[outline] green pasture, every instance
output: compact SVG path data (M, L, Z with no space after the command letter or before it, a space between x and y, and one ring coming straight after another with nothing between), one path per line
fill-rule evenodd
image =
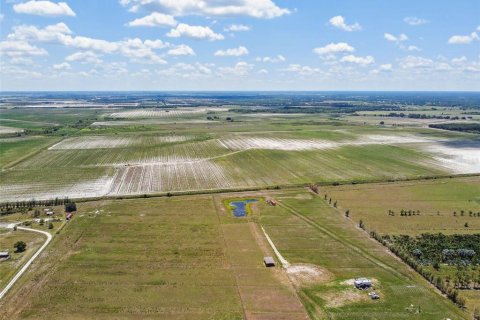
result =
M352 223L330 207L323 199L306 192L291 191L275 196L281 205L274 207L265 207L261 214L259 221L265 228L280 252L291 263L296 264L300 263L314 265L331 274L331 278L321 282L313 283L300 287L300 296L312 319L442 319L446 318L463 319L467 316L452 303L440 295L421 277L387 252L384 247L368 238L364 231L358 229ZM353 289L352 278L367 277L374 281L374 291L381 295L381 300L371 300L365 292Z

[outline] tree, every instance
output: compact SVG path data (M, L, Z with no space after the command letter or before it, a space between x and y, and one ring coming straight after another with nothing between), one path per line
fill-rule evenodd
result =
M40 219L39 224L40 225L42 225L43 226L45 221L43 220L45 219Z
M469 226L468 222L467 221L464 225L465 228L468 228Z
M345 217L349 218L347 217L349 217L350 212L351 211L347 210L345 212Z
M364 229L365 226L363 220L360 220L359 223L359 227L362 229Z
M17 241L14 245L15 250L16 248L16 252L22 252L26 250L27 244L23 241Z
M77 211L76 203L74 202L69 202L65 204L65 212L67 212L68 213Z
M54 227L52 222L49 222L48 227L48 229L53 229L53 227Z

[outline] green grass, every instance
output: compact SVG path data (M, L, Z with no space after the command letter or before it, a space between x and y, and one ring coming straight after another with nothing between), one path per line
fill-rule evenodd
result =
M301 296L313 319L318 319L441 319L445 318L460 319L467 316L449 301L435 292L432 287L418 275L387 253L383 247L369 239L364 232L355 228L353 224L332 209L319 197L293 191L279 195L275 198L280 201L280 206L264 208L259 221L266 229L275 244L284 257L291 263L309 263L322 268L333 275L333 279L318 283L312 283L301 288ZM374 288L381 296L381 300L375 301L365 298L366 292L359 292L343 282L358 277L368 277L376 280ZM422 309L420 315L407 309L411 304Z
M320 192L322 196L325 194L334 201L338 201L338 206L341 213L350 209L350 217L355 221L363 220L369 230L374 230L381 234L402 234L415 235L427 232L440 232L448 234L459 233L480 233L480 217L470 216L468 211L480 212L480 177L466 177L464 178L429 180L421 182L404 182L384 184L354 185L321 188ZM420 215L410 216L400 216L400 210L407 210L420 211ZM395 213L394 217L388 214L388 210L393 210ZM463 226L466 222L470 225L467 229ZM455 217L452 212L458 212ZM464 215L460 214L463 209Z
M221 223L225 217L222 210L215 205L222 200L215 200L210 196L183 197L97 202L78 204L79 211L55 239L33 272L26 277L24 286L15 288L3 308L9 318L36 319L120 318L124 319L157 318L180 319L242 319L244 314L270 314L274 317L280 313L303 314L302 306L293 293L275 274L275 270L265 268L262 263L263 253L247 220L236 224ZM14 299L15 295L28 296L26 304ZM269 288L269 295L265 295L264 287ZM267 296L270 303L261 303Z
M0 261L0 288L3 288L14 275L19 268L32 256L45 241L46 237L37 233L19 230L15 231L10 230L0 229L0 251L9 251L10 257L8 260ZM27 245L26 251L19 253L15 252L14 245L18 241L24 241Z
M55 138L38 136L34 136L32 137L23 137L0 139L0 168L3 168L9 164L20 160L51 144L58 139Z

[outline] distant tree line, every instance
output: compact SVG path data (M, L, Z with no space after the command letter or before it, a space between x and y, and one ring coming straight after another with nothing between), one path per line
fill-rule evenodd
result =
M471 116L465 117L467 116L458 117L460 116L439 115L431 115L415 113L400 113L392 112L388 114L381 114L379 115L375 114L372 116L385 117L397 117L401 118L422 119L438 119L453 120L457 120L461 119L466 120L467 118L469 119L473 118Z
M350 113L354 113L360 111L379 111L377 110L387 111L400 110L401 107L389 105L358 105L346 103L317 103L316 105L308 106L292 106L270 107L266 108L265 106L258 108L237 108L231 109L228 111L239 113L284 113L291 114L304 113L308 114L323 113L337 113L341 114Z
M432 128L447 130L452 131L468 132L473 133L480 133L480 123L446 123L442 124L430 124L429 127Z

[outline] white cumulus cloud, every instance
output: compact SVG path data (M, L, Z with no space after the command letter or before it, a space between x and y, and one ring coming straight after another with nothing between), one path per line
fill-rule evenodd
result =
M240 61L232 67L222 67L218 68L218 74L221 76L228 75L245 76L249 74L250 70L254 68L253 64L250 64L244 61Z
M231 56L237 57L245 55L247 55L249 52L247 48L243 46L239 46L238 48L233 48L224 50L220 50L216 51L214 55L220 57L233 57Z
M250 29L250 27L245 25L239 24L233 24L225 28L224 29L225 32L242 32L249 31Z
M361 57L352 55L348 55L343 57L342 57L340 61L343 62L358 64L358 65L365 66L372 64L375 62L374 58L371 56Z
M176 28L170 30L167 34L168 37L175 37L173 38L184 37L182 36L198 39L206 39L211 41L220 40L224 40L224 35L216 33L209 27L199 26L193 26L183 23L179 23Z
M149 27L166 26L173 27L177 25L178 24L174 17L170 15L160 13L156 12L151 13L151 14L144 17L133 20L128 23L128 26L134 27L145 26Z
M384 37L387 41L394 42L398 42L396 43L402 42L408 40L408 36L405 34L403 34L403 33L397 36L394 35L389 33L385 33L384 36Z
M348 25L344 17L339 15L339 16L332 17L329 21L330 25L348 32L356 31L360 31L362 29L361 25L357 22L353 23L355 24Z
M177 56L185 56L189 55L194 56L195 54L194 50L189 46L184 44L182 44L178 46L174 48L173 48L168 51L168 55Z
M64 63L54 64L53 67L55 70L67 70L71 69L71 65L67 62L62 62Z
M313 52L319 55L333 54L337 53L348 52L353 52L355 51L354 47L350 46L348 43L342 42L338 42L340 43L331 43L323 47L313 48Z
M56 3L49 1L42 0L42 1L31 0L27 2L15 4L12 9L17 13L36 15L45 16L76 16L75 12L69 7L67 3L63 2Z
M429 23L429 21L425 19L416 17L415 16L411 16L409 17L405 17L403 21L409 25L413 26L417 26Z
M480 40L480 38L477 32L473 32L469 35L455 35L449 38L448 43L449 44L470 44L471 42Z
M25 41L21 40L6 40L0 42L0 54L10 57L14 57L37 56L44 56L48 54L46 50L42 48L39 48Z
M258 57L257 56L256 61L261 62L267 62L274 63L285 62L286 60L286 58L282 55L278 54L280 55L278 55L274 57L267 56L263 57Z
M128 6L130 11L137 12L141 9L146 10L151 10L168 13L174 16L201 15L204 16L247 16L257 18L269 19L283 16L291 13L289 9L279 7L271 0L237 0L233 1L217 0L128 0L121 0L120 3L124 6Z
M99 64L103 62L100 58L99 55L91 51L85 51L81 52L76 52L66 57L65 60L69 62L77 62L84 63Z

